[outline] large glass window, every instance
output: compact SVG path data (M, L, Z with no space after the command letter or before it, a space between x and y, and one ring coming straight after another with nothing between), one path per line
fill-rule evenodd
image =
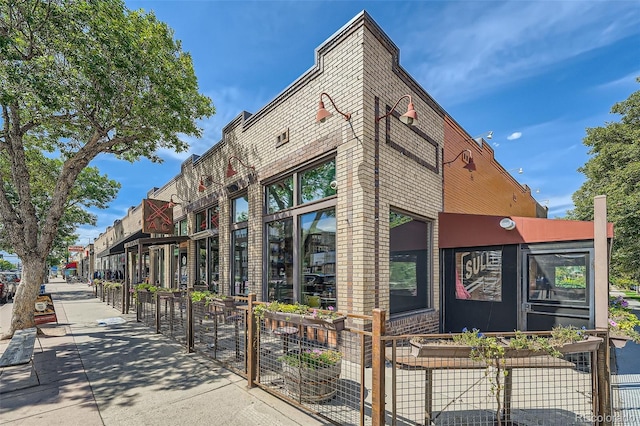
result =
M528 301L551 301L568 303L587 304L587 290L589 257L587 253L569 253L567 254L533 254L528 256L528 275L529 279L528 286Z
M195 227L194 232L198 232L206 230L208 227L207 212L208 211L204 210L203 211L197 212L195 216Z
M248 233L247 228L244 228L233 231L232 235L233 257L233 276L234 284L232 290L232 295L245 295L248 289L247 285L248 283Z
M430 303L432 287L432 277L430 269L431 235L431 223L417 220L405 214L391 211L389 219L390 233L390 286L389 290L390 296L390 313L397 313L430 307Z
M335 179L335 159L313 168L300 173L300 198L302 204L336 195L336 188L331 184Z
M237 223L240 222L246 222L248 219L249 210L248 201L248 195L243 196L239 197L232 200L233 222Z
M293 207L294 199L293 177L289 175L289 177L267 187L267 213L270 214Z
M276 300L290 303L294 301L293 283L294 265L293 261L294 257L293 238L293 220L290 218L287 219L274 221L267 224L268 252L269 265L268 266L268 301Z
M316 307L336 306L336 229L335 206L336 202L335 167L335 159L331 159L294 172L265 187L265 252L269 263L265 266L266 276L265 289L266 297L269 301L294 302L304 303ZM315 202L312 206L307 203Z
M300 292L303 302L314 307L325 307L329 305L335 306L336 301L334 296L335 288L336 254L336 229L335 208L305 214L300 217L300 228L301 232L300 251L301 270L300 281L301 285Z
M197 249L197 280L196 285L207 285L207 239L201 239L196 241Z
M232 295L246 295L248 291L248 226L247 221L249 216L248 196L245 194L231 200L231 206L232 222L231 226L232 262L231 278L232 276L231 291Z
M219 253L219 238L217 235L209 238L209 290L218 293L220 289L219 288L219 270L220 266Z

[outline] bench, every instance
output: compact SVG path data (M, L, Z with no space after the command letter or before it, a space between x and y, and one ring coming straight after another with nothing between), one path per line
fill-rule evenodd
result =
M16 331L10 341L5 351L0 358L0 368L9 367L31 363L33 371L39 384L40 382L32 359L37 332L36 327Z

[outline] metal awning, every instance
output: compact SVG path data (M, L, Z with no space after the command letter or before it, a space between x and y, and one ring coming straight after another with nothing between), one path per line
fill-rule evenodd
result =
M182 242L186 241L191 238L187 236L175 236L157 237L151 237L141 238L128 242L124 244L124 249L129 249L137 247L147 247L153 245L178 244Z
M122 239L107 249L101 252L96 255L97 258L101 258L109 255L120 254L125 252L125 245L133 240L144 238L149 238L150 234L141 232L143 230L139 230L134 233Z

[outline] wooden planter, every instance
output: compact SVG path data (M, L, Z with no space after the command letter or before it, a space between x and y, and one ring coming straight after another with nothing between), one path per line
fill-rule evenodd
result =
M566 344L555 348L559 351L564 354L573 353L592 352L598 349L599 345L603 342L603 338L595 336L588 336L588 338L582 341Z
M625 336L610 334L609 337L609 343L616 348L624 348L627 343L631 339Z
M341 371L341 360L337 364L321 368L313 369L302 367L294 367L283 361L282 364L282 374L286 391L295 399L304 402L314 403L323 402L330 400L336 395L338 388L338 384Z
M472 350L471 346L454 344L450 341L437 341L420 343L411 341L412 355L416 357L466 358L469 358ZM596 351L603 339L595 336L590 336L586 339L578 342L564 344L555 348L562 354L588 352ZM545 350L536 351L528 349L513 349L508 347L509 343L506 339L501 342L505 348L505 358L521 358L548 355Z
M332 319L323 319L315 318L309 315L305 315L279 312L265 312L263 318L278 321L280 321L294 325L300 326L304 326L323 329L334 331L342 331L344 328L345 316Z

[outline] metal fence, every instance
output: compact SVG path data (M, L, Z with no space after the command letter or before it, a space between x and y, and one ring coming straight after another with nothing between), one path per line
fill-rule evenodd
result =
M558 358L545 354L506 358L496 365L475 361L466 356L422 356L416 354L410 343L415 335L385 336L385 312L377 309L372 316L344 315L341 320L328 321L306 316L266 313L259 317L254 313L255 295L211 302L191 302L190 292L164 294L139 291L136 296L138 320L184 345L188 351L200 353L224 365L247 379L249 387L257 386L334 424L349 425L584 425L597 423L609 413L607 346L602 343L599 349L565 354ZM444 346L451 335L422 335L441 340Z

